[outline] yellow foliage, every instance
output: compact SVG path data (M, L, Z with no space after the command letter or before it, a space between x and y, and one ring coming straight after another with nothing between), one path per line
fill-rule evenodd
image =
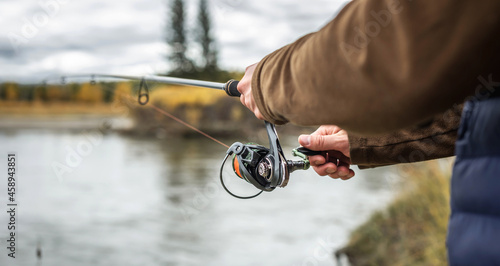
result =
M35 87L34 96L34 100L36 101L40 101L42 97L41 94L42 96L42 90L46 89L45 88L45 86L41 85L39 85Z
M59 86L53 85L51 85L47 87L47 98L51 101L56 100L60 100L62 97L62 90L66 89L64 87L62 88Z
M198 125L200 121L202 114L202 110L199 109L201 108L190 108L185 111L186 113L186 118L187 122L193 125Z
M97 84L91 85L93 84L87 83L83 83L77 95L77 100L85 102L94 103L98 103L102 101L103 95L101 85Z
M241 107L242 106L236 105L238 106L233 106L230 114L233 121L241 121L243 117L243 111Z
M11 101L17 100L19 96L18 85L14 83L7 83L5 84L6 94L6 100Z
M114 93L114 97L113 101L116 101L121 102L125 99L131 96L132 87L130 82L120 82L116 84L116 85Z
M157 86L154 90L150 95L150 100L154 102L162 105L171 110L173 110L182 105L185 105L191 107L197 106L202 107L208 106L213 104L222 97L227 97L224 91L220 90L215 90L204 88L195 87L187 86L168 86L164 85L162 86ZM194 115L194 113L190 116L196 117L201 115Z

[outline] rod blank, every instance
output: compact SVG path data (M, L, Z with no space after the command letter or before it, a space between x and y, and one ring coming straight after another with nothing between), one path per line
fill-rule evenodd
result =
M234 80L231 80L226 83L213 82L209 81L205 81L190 79L162 76L153 75L141 76L117 75L105 74L91 74L89 75L76 75L66 76L62 77L62 80L66 80L68 78L76 78L89 77L93 80L96 78L109 78L120 79L144 81L161 83L166 84L182 85L191 86L202 87L206 88L223 90L230 96L234 97L238 97L241 95L237 89L238 81Z

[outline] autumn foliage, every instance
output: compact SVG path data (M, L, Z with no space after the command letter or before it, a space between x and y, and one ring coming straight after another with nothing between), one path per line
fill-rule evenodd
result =
M58 114L64 114L74 109L80 111L86 108L93 113L103 110L108 106L110 110L120 110L120 115L126 114L134 119L136 125L133 130L137 133L144 134L156 134L160 132L187 134L192 134L192 130L156 110L153 106L161 109L195 127L217 134L230 134L239 133L255 126L259 127L262 122L256 119L253 114L242 106L237 98L228 97L224 91L197 87L157 84L149 84L149 103L144 106L137 104L139 82L104 82L92 83L83 83L23 85L14 83L5 83L0 85L0 104L3 112L15 109L18 113L29 114L29 108L35 106L34 112L40 113L40 107L45 106L49 109L58 109L43 113Z

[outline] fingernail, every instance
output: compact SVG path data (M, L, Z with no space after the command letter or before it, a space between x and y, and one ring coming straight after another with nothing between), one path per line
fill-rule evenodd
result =
M336 172L333 168L327 168L326 171L328 174L332 174Z
M313 162L315 165L319 165L320 163L320 161L317 161L317 160Z
M310 136L308 135L301 135L300 137L300 141L302 142L304 146L306 146L310 145Z

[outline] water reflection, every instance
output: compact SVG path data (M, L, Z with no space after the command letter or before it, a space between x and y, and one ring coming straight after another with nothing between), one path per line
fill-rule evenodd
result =
M289 186L250 200L235 199L225 193L218 182L219 165L227 149L206 139L166 138L162 140L147 138L134 138L111 133L103 136L101 143L94 146L89 155L83 156L80 164L62 178L58 178L52 167L54 162L65 163L69 147L75 149L85 138L78 132L21 130L14 132L0 131L0 155L15 150L19 155L19 171L21 180L19 184L20 210L19 217L19 256L13 263L3 254L0 258L1 265L36 265L36 245L40 241L43 254L43 265L274 265L300 265L307 261L314 261L319 265L330 265L334 262L327 252L339 247L346 241L350 230L363 221L373 210L384 206L393 193L392 188L383 177L388 170L359 172L356 178L349 182L333 181L325 177L317 177L312 170L292 173ZM296 143L282 139L287 154ZM5 236L6 228L1 225L0 233ZM0 221L5 224L6 215L0 215ZM5 191L5 183L1 182L0 191ZM322 256L314 256L320 249ZM5 206L5 195L0 195Z

